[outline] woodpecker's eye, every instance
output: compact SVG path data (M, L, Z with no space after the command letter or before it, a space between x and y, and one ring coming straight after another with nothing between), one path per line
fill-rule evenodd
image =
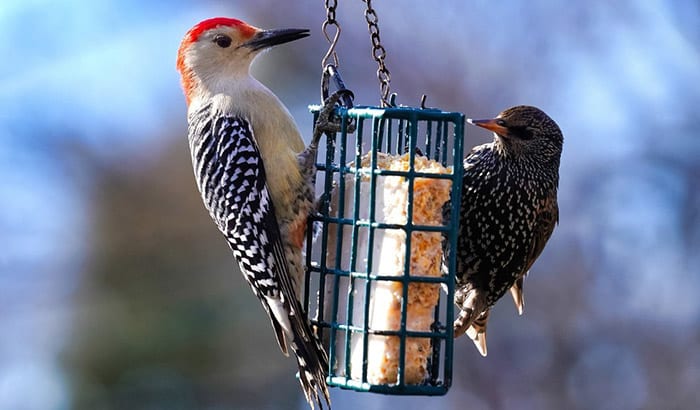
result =
M500 126L505 127L506 125L505 121L502 119L497 119L496 122L497 125Z
M230 46L232 42L231 38L225 35L221 34L217 34L213 39L213 40L218 46L222 48L226 48Z

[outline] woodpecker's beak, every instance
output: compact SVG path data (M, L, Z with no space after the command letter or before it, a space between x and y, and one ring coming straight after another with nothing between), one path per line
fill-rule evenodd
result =
M260 31L256 34L248 41L240 46L249 48L254 51L271 47L277 45L289 42L309 36L309 29L279 29L277 30L268 30Z
M503 136L507 136L509 132L507 127L498 124L498 119L489 119L477 120L467 119L468 123L481 127L494 132L499 135Z

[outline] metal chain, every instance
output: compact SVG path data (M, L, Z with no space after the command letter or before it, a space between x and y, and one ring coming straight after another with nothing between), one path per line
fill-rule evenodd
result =
M372 46L372 55L374 59L378 64L377 75L380 84L381 100L382 107L392 106L389 100L390 88L390 73L385 64L386 50L382 45L379 33L378 20L378 16L376 12L372 7L371 0L363 0L366 5L365 17L368 25Z
M339 61L335 49L341 33L341 28L336 19L337 0L325 0L325 5L327 13L326 21L322 24L322 31L329 44L329 48L322 60L322 69L325 69L329 59L332 57L334 66L339 66ZM328 32L329 26L335 26L335 33L332 37Z

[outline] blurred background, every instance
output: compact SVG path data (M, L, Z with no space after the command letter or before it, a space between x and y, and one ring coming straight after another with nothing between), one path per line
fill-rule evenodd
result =
M237 17L264 28L308 27L314 36L273 50L257 60L253 73L283 99L308 137L312 127L307 105L319 101L320 61L327 47L319 28L326 15L321 1L87 1L3 0L0 11L0 409L305 409L292 360L281 357L265 314L233 264L230 252L203 208L194 183L186 139L186 109L174 60L181 36L199 20L218 15ZM559 123L565 135L560 187L561 223L527 280L525 316L518 317L509 299L496 305L489 325L489 356L482 359L468 339L456 341L454 386L447 396L434 398L393 397L332 390L334 409L424 409L694 409L700 404L700 94L700 6L696 0L593 0L585 2L444 0L439 2L375 2L392 82L400 104L418 106L421 94L428 94L427 105L464 113L469 117L490 117L509 106L524 103L541 107ZM343 30L338 52L344 78L360 104L378 105L379 92L360 0L340 1L337 14ZM490 141L487 131L467 127L469 146Z

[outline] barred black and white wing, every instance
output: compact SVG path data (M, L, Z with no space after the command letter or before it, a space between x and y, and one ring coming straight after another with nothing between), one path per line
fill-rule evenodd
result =
M248 121L244 119L212 113L210 107L205 107L190 116L189 138L196 180L206 206L215 222L226 238L245 278L269 315L280 347L286 356L288 345L296 356L299 367L300 379L306 398L312 406L315 401L323 408L320 400L319 389L329 403L329 395L325 380L328 364L327 355L312 331L294 291L295 286L289 272L279 226L275 216L275 210L266 181L265 168Z

